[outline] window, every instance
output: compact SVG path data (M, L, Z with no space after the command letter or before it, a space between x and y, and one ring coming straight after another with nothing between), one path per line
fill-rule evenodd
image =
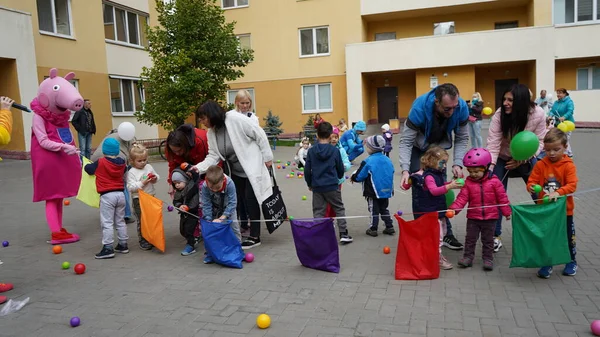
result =
M147 24L148 16L145 14L140 14L122 9L105 3L103 6L103 10L105 39L107 40L116 41L128 44L140 46L147 46L147 40L145 34L145 29Z
M581 68L577 69L577 90L585 90L600 89L600 67L596 66Z
M396 33L394 32L386 32L382 33L375 33L375 41L390 40L395 40L396 38Z
M144 100L144 91L141 87L138 79L128 78L123 78L114 76L110 76L109 79L110 86L111 108L113 115L133 115L134 111L142 111L142 103Z
M509 22L503 22L495 23L495 28L496 30L503 29L518 28L519 26L518 21L511 21Z
M316 28L299 29L300 49L300 57L312 56L329 55L329 27L314 27Z
M39 29L41 31L58 35L68 36L72 36L71 21L71 5L70 0L37 0L37 6Z
M235 98L239 90L245 89L249 92L252 100L252 109L254 110L256 105L255 104L255 96L254 89L250 88L238 88L240 89L236 89L228 90L227 95L227 103L230 104L235 104Z
M591 22L600 20L600 0L554 0L554 24L565 24L581 22Z
M248 7L249 5L249 0L222 0L222 8L227 9L233 8Z
M455 25L454 21L449 21L451 22L434 23L434 35L444 35L451 34L455 33Z
M243 49L251 49L251 35L249 34L243 34L241 35L237 35L237 38L240 44L240 47Z
M329 112L333 111L332 102L332 96L331 83L327 83L321 84L302 85L302 97L303 113Z

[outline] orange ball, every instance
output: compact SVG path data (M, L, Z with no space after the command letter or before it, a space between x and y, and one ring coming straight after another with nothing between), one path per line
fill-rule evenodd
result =
M189 212L189 207L185 205L182 205L180 208L181 210L185 212Z
M64 200L64 204L65 206L69 206L70 204L70 200Z
M185 162L181 164L180 167L182 170L186 170L189 165L189 163Z
M448 210L446 213L446 217L449 218L453 218L455 214L456 213L452 210Z
M62 253L62 246L58 245L54 246L53 246L52 250L54 254L58 254Z
M383 253L385 254L389 254L391 251L390 247L386 246L383 248Z

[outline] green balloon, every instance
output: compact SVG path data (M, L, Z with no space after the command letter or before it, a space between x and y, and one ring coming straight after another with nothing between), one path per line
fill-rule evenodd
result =
M449 208L454 201L455 199L455 195L454 190L450 189L445 195L446 204L448 208Z
M511 155L514 160L525 160L529 159L534 156L537 151L539 147L539 140L537 136L533 132L529 131L522 131L515 135L511 141L510 146Z

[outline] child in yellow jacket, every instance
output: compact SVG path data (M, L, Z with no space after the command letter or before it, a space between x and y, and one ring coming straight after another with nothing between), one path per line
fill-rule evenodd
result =
M0 145L5 145L9 143L11 139L12 125L13 123L12 118L12 114L10 110L11 106L14 101L7 97L0 97Z

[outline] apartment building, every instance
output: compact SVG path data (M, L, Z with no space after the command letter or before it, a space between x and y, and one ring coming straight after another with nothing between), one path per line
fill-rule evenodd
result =
M530 87L535 96L543 89L551 93L558 87L567 87L576 106L576 120L580 126L600 126L600 44L591 42L591 37L600 35L600 0L303 0L291 1L269 0L221 0L227 20L237 22L236 31L242 44L255 50L255 59L244 70L246 76L230 84L232 90L227 98L232 101L237 89L249 89L254 96L256 113L263 117L270 109L281 118L286 133L298 132L309 116L319 112L325 120L335 123L342 117L351 122L363 119L371 123L386 123L391 119L406 117L415 98L440 83L451 82L458 86L463 97L470 98L474 91L480 92L487 106L494 108L500 106L502 90L515 83L522 83Z
M93 139L93 147L97 146L105 134L123 121L135 121L133 114L139 107L145 93L137 84L143 66L151 66L151 60L144 48L147 43L144 27L148 24L156 26L155 0L119 0L115 1L63 0L0 0L0 94L9 96L27 106L36 95L38 84L46 78L51 68L57 68L62 76L72 71L77 75L72 82L79 90L83 97L91 100L98 133ZM2 157L27 159L30 147L31 113L13 113L14 119L13 140L8 146L0 147ZM157 138L164 135L164 130L137 123L136 135L140 138Z

